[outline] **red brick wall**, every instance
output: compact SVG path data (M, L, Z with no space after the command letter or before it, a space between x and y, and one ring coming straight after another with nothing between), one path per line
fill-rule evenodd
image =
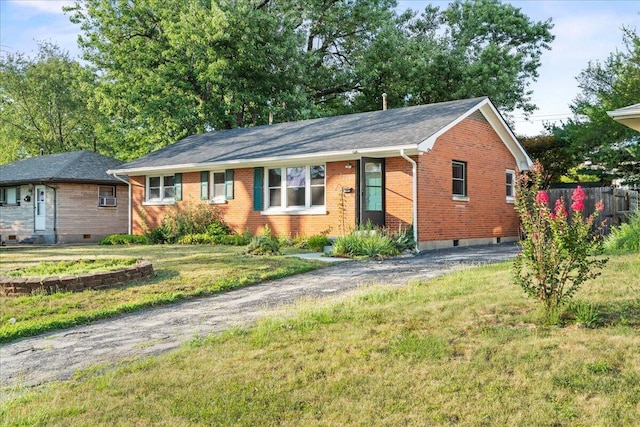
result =
M300 235L308 236L328 231L330 236L340 235L343 224L347 231L355 225L355 180L356 168L345 168L347 162L326 163L326 184L325 188L326 214L318 215L262 215L260 211L253 211L253 168L234 169L234 198L223 204L212 205L222 213L226 223L236 231L240 233L247 230L254 235L267 224L276 234L293 236ZM141 203L145 198L144 192L146 180L144 176L132 177L134 203L133 214L133 234L140 234L149 229L159 226L164 215L173 207L169 205L152 205L146 206ZM177 206L184 206L190 203L206 203L200 199L200 171L182 174L182 201L175 202ZM342 187L352 188L354 191L344 194L343 208L341 208L340 195ZM350 162L353 166L356 162Z
M420 242L431 241L517 236L519 220L512 203L506 203L505 181L506 169L517 170L516 161L499 137L487 122L473 118L468 118L437 139L431 152L419 156L419 171L418 190L420 203L418 208L419 238ZM467 189L468 201L452 200L452 160L467 162Z
M386 227L393 231L403 230L412 224L413 192L412 164L402 157L392 157L385 160L385 186L386 210L385 223ZM417 156L413 156L413 160L417 160Z

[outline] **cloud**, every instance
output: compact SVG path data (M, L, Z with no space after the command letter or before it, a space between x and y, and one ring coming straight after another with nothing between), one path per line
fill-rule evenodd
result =
M63 6L73 6L75 2L74 0L9 0L9 3L12 3L15 7L32 9L33 10L42 13L53 14L57 14L61 13Z

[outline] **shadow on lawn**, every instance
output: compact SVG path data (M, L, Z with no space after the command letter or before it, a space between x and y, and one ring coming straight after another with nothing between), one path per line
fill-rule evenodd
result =
M618 301L598 305L597 310L599 314L599 324L606 327L609 326L626 326L636 328L640 327L640 298L636 298L632 300Z

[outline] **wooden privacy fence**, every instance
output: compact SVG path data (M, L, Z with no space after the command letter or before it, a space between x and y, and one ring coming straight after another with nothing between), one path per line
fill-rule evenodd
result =
M602 200L604 205L604 209L596 219L596 223L602 223L606 220L604 224L603 231L605 235L609 233L612 225L617 225L626 221L629 215L634 211L639 209L639 202L638 191L628 190L611 187L588 187L583 189L587 197L584 203L584 209L583 213L585 217L591 215L595 210L595 206L598 201ZM556 188L548 190L549 204L552 210L557 200L562 196L567 212L571 212L570 207L572 203L571 196L575 188Z

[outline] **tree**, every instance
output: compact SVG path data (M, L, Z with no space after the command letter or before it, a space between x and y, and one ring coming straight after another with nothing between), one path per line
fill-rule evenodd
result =
M582 91L570 105L575 117L553 132L562 132L570 139L573 150L580 154L580 159L589 162L590 167L584 172L594 174L603 182L610 182L615 179L620 179L627 184L640 184L640 137L637 132L611 119L606 112L638 103L640 99L640 36L631 30L623 28L623 39L626 51L611 53L606 60L592 62L578 76L579 87Z
M101 146L94 128L97 113L91 107L89 101L95 86L95 77L92 72L75 61L53 44L41 42L36 58L30 58L21 53L8 55L0 61L0 132L3 142L3 148L0 159L4 164L41 152L54 153L80 149L98 150Z
M557 309L570 300L584 282L597 276L607 260L595 257L602 252L602 241L599 235L601 230L594 222L603 207L602 201L596 203L596 211L588 216L584 215L584 201L587 197L579 185L573 192L570 213L566 210L563 198L558 199L554 207L550 209L548 196L542 185L545 174L540 164L536 162L528 172L518 176L515 207L520 217L522 230L525 236L521 243L522 251L516 258L513 265L513 279L528 295L537 299L544 304L546 321L557 319Z
M533 160L539 162L543 168L545 172L541 179L542 188L548 188L551 184L560 182L560 178L579 163L579 158L573 150L569 141L559 132L555 134L540 135L532 137L520 137L518 138L521 143Z
M271 115L276 122L378 109L382 92L388 92L391 106L443 101L487 94L506 112L516 108L533 109L527 87L536 76L540 55L552 40L550 22L533 23L517 9L494 0L457 1L444 11L431 7L418 19L413 12L397 15L395 0L188 0L177 2L158 0L121 1L105 0L78 0L76 6L68 9L72 21L81 25L82 34L79 40L85 59L101 71L101 83L97 99L101 110L110 117L117 135L110 138L120 147L121 157L137 157L190 134L211 130L267 124Z
M375 92L397 92L401 97L397 102L407 102L411 104L422 104L487 95L502 111L507 112L519 108L529 114L536 108L531 101L529 86L538 76L537 71L543 51L549 49L554 37L550 32L553 26L550 20L543 22L533 22L516 7L496 0L456 0L443 10L429 5L418 18L414 12L409 12L397 19L395 32L388 28L379 34L362 64L362 70L381 70L381 73L370 72L363 74L370 79L361 85L367 88L363 92L369 102ZM389 40L393 40L396 46L390 46Z

